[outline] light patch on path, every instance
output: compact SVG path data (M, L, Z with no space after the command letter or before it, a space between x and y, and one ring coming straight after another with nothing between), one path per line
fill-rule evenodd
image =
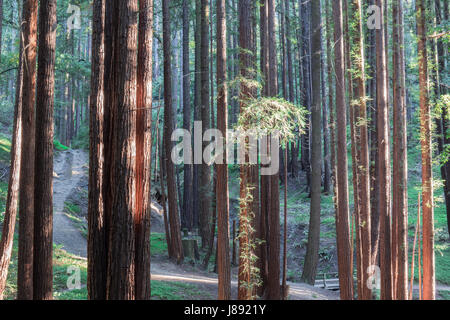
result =
M87 242L78 229L74 226L69 218L64 214L64 202L71 193L85 173L85 167L88 161L88 155L82 150L67 150L69 151L59 152L54 162L53 187L53 240L55 244L61 245L64 250L74 255L87 258Z

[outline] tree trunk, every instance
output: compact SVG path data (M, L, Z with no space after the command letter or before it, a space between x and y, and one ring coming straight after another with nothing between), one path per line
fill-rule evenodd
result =
M270 188L267 192L270 192L270 199L268 203L268 218L269 230L268 247L268 266L267 299L272 300L278 300L281 298L280 291L280 216L279 193L279 172L268 177ZM268 0L268 59L269 64L268 85L268 95L274 98L278 94L277 71L277 62L275 36L275 0Z
M229 231L229 211L228 188L228 166L226 162L227 156L226 147L223 152L222 161L224 163L216 165L217 173L216 195L217 206L217 249L218 289L218 299L223 300L227 300L231 299L231 279L230 256ZM226 54L226 27L225 0L220 0L216 2L217 26L217 65L217 86L218 90L217 105L217 127L224 136L223 145L226 145L226 135L228 119L228 112L226 78L227 63Z
M136 99L137 60L138 10L138 0L128 0L116 3L117 17L117 29L114 33L114 44L122 44L114 47L114 60L112 73L114 77L112 113L112 118L114 129L112 137L112 152L113 156L112 163L113 169L111 178L112 196L111 225L109 239L107 291L107 299L122 300L130 300L135 298L135 239L134 220L136 204L134 196L136 191L135 180L135 174L129 174L135 170L135 155L136 115L133 111L137 108Z
M53 298L52 289L53 278L52 261L53 237L53 205L52 201L53 181L53 111L55 54L56 46L56 0L45 0L40 2L39 11L38 41L39 45L38 54L38 59L36 103L36 130L35 137L36 145L35 162L34 211L37 213L34 218L34 250L33 273L33 296L35 300L48 300Z
M37 16L38 4L36 0L28 0L24 2L22 21L27 21L23 25L24 56L23 59L28 68L24 69L23 78L22 119L23 123L22 132L23 137L22 142L22 150L27 150L27 152L22 152L19 196L20 200L19 215L19 242L18 259L17 298L20 300L29 300L33 299L33 254L34 198L34 159L35 155L34 151L35 145L35 113L34 108L35 102L36 68L37 26Z
M393 175L393 216L396 238L392 243L397 245L392 248L392 255L395 268L394 272L395 276L395 294L397 300L404 300L408 299L408 246L407 237L408 228L407 217L408 213L407 196L407 131L406 112L405 89L405 78L403 42L403 23L402 0L396 0L393 4L393 73L394 76L393 81L394 90L393 101L394 144Z
M138 55L137 68L137 102L136 125L136 188L135 231L136 236L135 245L135 288L136 300L149 300L151 296L150 275L150 235L151 201L150 197L151 189L151 160L152 138L151 134L152 114L152 63L153 27L153 0L139 0L139 7Z
M344 55L342 2L340 1L332 1L333 8L334 26L335 58L336 82L336 104L337 126L337 168L339 168L337 175L337 187L338 209L336 217L337 248L338 254L338 264L340 288L340 295L343 300L353 300L353 282L352 267L350 264L350 244L348 194L348 174L347 143L346 128L347 124L345 94Z
M370 300L372 295L371 291L367 285L368 277L368 270L371 264L371 232L370 228L371 224L370 217L370 178L369 155L367 115L366 103L365 70L364 42L363 38L362 9L361 0L353 0L354 8L354 23L356 23L355 41L355 51L359 59L356 59L356 65L358 72L356 76L356 99L359 107L358 116L359 146L358 151L359 155L357 167L359 179L358 212L359 215L358 220L359 224L356 226L359 230L360 237L361 267L362 267L361 274L362 291L358 293L359 299Z
M426 30L425 5L423 0L416 0L416 17L417 27L419 64L420 109L421 136L422 158L422 187L423 199L422 203L423 219L423 298L426 300L435 300L435 267L434 244L433 192L432 179L432 166L431 161L432 157L431 142L431 120L429 100L428 85L427 51L426 40L427 35Z
M90 114L90 135L89 180L88 223L88 279L87 283L88 293L88 299L93 300L102 300L106 299L106 282L107 256L107 248L106 244L107 240L107 225L103 202L104 174L103 158L104 150L104 108L105 52L105 0L95 0L93 8L93 21L91 79Z
M164 59L164 132L163 136L164 142L164 158L167 177L167 186L169 214L169 220L173 257L179 265L184 259L182 250L180 224L178 214L177 196L176 189L174 164L171 159L172 144L171 137L173 130L173 122L172 93L171 70L171 48L170 37L171 33L170 28L170 9L169 11L170 0L163 0L163 37Z
M387 69L387 60L385 47L386 43L385 39L384 6L384 0L376 0L376 4L381 9L380 14L381 28L376 30L377 82L377 107L378 115L377 119L378 153L378 168L379 200L378 205L380 221L380 258L381 280L381 299L391 300L393 296L392 287L391 243L391 226L390 222L391 218L390 209L391 204L390 197L391 184L390 177L389 127L388 96Z
M189 47L190 7L190 2L187 0L183 0L183 129L187 130L191 133L191 115L190 92L190 79L189 56ZM192 164L184 164L183 212L184 219L182 219L182 229L187 229L192 232L193 224L193 194L192 183L193 181Z
M310 38L312 47L311 48L312 55L311 59L312 69L312 94L311 117L312 148L311 149L311 192L310 215L307 250L306 252L302 280L314 286L317 269L320 240L320 214L321 210L320 206L321 190L321 161L322 155L321 124L321 71L321 12L320 1L312 1L310 18L311 28Z
M211 121L209 89L209 41L209 23L210 15L209 0L201 0L200 9L201 19L200 50L200 105L202 128L202 136L211 126ZM200 172L200 179L199 192L203 195L200 199L200 230L202 238L202 247L205 247L211 237L212 209L212 196L211 192L212 188L212 183L211 166L202 161ZM209 143L206 141L202 141L202 151L206 148Z
M0 241L0 300L2 300L7 280L8 273L12 252L18 203L20 173L21 169L22 139L22 128L23 88L24 67L23 40L20 41L19 62L19 66L17 74L17 81L14 113L13 132L11 150L11 157L8 187L2 233ZM21 29L20 35L23 36Z

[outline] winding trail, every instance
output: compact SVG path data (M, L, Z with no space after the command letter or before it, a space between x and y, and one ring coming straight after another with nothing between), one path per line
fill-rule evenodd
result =
M72 254L85 258L87 257L87 242L78 229L73 225L71 221L64 213L64 202L71 193L72 189L76 187L81 178L86 174L86 165L88 162L88 155L82 150L70 150L58 153L54 160L53 189L53 208L54 212L53 219L53 243L61 245L63 249Z

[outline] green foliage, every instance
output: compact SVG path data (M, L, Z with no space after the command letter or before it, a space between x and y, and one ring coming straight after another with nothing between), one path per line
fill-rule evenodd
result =
M306 118L308 111L281 98L267 97L261 97L259 98L252 98L245 101L245 106L239 116L237 127L238 130L249 131L259 136L278 134L283 143L294 141L297 136L302 133L306 123Z
M72 142L71 147L74 149L80 149L89 150L89 128L87 124L83 124L80 128L78 134L74 139Z
M55 139L54 140L54 149L58 151L66 151L70 149L70 148L62 144L59 140Z
M11 141L9 138L2 134L0 134L0 161L4 161L9 162L10 160L11 145Z

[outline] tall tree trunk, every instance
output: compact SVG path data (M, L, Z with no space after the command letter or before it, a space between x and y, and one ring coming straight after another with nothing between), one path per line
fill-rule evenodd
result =
M279 174L278 172L268 177L270 186L270 200L268 203L268 218L269 230L268 247L268 274L269 276L267 284L268 290L267 295L267 299L274 300L278 300L281 298L280 291L280 215L279 192ZM268 95L274 97L278 95L277 67L277 62L275 36L275 0L268 0L268 60L269 64L268 85Z
M136 99L138 24L138 0L133 0L116 2L118 27L114 35L114 43L121 44L114 47L114 57L113 71L114 81L112 112L114 130L112 137L112 152L113 156L112 163L113 169L111 179L112 193L112 205L110 227L108 260L107 299L122 300L130 300L135 298L135 239L134 220L136 204L134 196L136 191L135 180L135 174L129 174L135 170L135 155L136 115L133 111L137 108Z
M183 0L183 129L187 130L191 133L191 115L190 92L190 79L189 56L189 44L190 10L190 1L186 0ZM182 219L182 229L186 228L191 231L193 227L193 194L192 183L193 181L192 164L184 164L184 177L183 200L183 213L184 219Z
M426 30L425 5L423 0L416 0L416 16L418 41L419 69L420 105L421 138L422 154L422 187L423 199L422 203L423 221L423 298L426 300L435 300L435 267L434 244L434 236L433 197L431 153L431 120L429 100L428 81Z
M393 296L392 287L391 243L391 219L390 208L391 204L390 197L391 184L390 173L389 131L388 94L387 71L387 60L385 47L386 43L385 38L385 28L387 27L384 22L384 17L385 13L384 6L384 0L376 0L376 4L380 9L380 29L376 29L377 83L377 109L378 115L377 119L378 153L378 170L379 198L378 205L380 221L380 245L381 293L381 299L391 300Z
M171 67L171 45L170 38L171 34L170 27L170 9L169 11L170 0L163 0L163 37L164 59L164 132L163 136L164 142L164 158L167 177L167 186L169 214L169 220L173 257L178 264L182 263L183 259L184 259L182 250L180 224L178 214L177 196L176 192L174 164L171 159L172 143L171 138L174 123L173 119L172 96Z
M246 137L243 147L245 161L240 167L240 199L239 222L239 261L238 284L238 300L249 300L253 298L252 287L252 275L251 271L253 264L251 257L252 252L251 243L253 240L251 228L252 222L254 218L254 213L252 210L252 200L249 196L252 185L248 151L248 140ZM241 50L239 55L240 63L240 76L246 80L241 81L239 98L240 106L240 112L244 114L248 102L252 94L251 89L246 82L251 78L252 55L251 52L252 47L251 0L239 0L239 46Z
M367 285L368 277L368 270L371 264L371 232L370 228L371 224L370 219L370 177L369 156L368 133L367 118L365 77L365 62L363 32L361 0L353 0L354 10L354 23L356 23L355 41L355 53L357 54L356 65L358 72L355 78L356 82L356 100L359 106L358 115L359 146L358 151L359 155L357 164L359 188L358 201L358 225L356 226L359 230L360 238L361 266L362 267L361 274L362 291L358 293L358 298L367 300L371 299L372 293Z
M135 292L137 300L149 300L151 296L150 275L150 235L151 201L150 197L151 189L151 160L152 138L151 134L152 116L152 68L153 22L153 0L139 0L139 20L138 43L137 80L137 102L136 125L136 187L135 230L136 237L135 244Z
M196 15L195 30L195 81L194 90L195 88L194 100L194 122L201 121L201 104L200 100L201 92L201 84L200 59L201 45L200 41L201 35L201 0L196 0L196 6L195 11ZM201 235L200 224L200 190L199 192L200 184L200 180L201 164L197 164L194 160L193 171L193 219L195 227Z
M231 276L230 255L229 232L229 211L228 188L228 166L226 162L227 156L227 152L225 147L222 157L222 164L218 163L216 167L217 171L217 181L216 190L217 206L217 242L218 240L217 249L218 289L218 298L221 300L227 300L231 299ZM228 119L228 112L226 78L227 63L226 52L226 25L225 0L220 0L216 2L217 26L217 65L217 86L218 90L217 105L217 127L221 132L224 138L223 145L226 145L226 135Z
M407 234L408 230L407 179L407 133L406 112L405 89L404 51L403 46L403 8L401 0L396 0L393 4L393 81L394 91L393 100L394 111L393 115L394 131L393 135L394 139L393 180L393 218L397 238L393 242L397 246L392 250L393 261L395 264L395 294L397 300L404 300L408 299L408 249Z
M53 181L53 133L54 77L56 41L56 0L44 0L40 2L39 11L38 41L39 45L38 54L36 117L36 126L35 139L36 143L35 164L34 212L36 212L34 219L34 250L33 273L33 296L35 300L47 300L52 299L52 285L53 279L52 260L53 238L53 205L52 201Z
M335 56L336 84L336 104L337 126L337 168L339 168L337 175L337 185L338 209L336 219L337 247L338 255L338 268L340 287L340 295L343 300L353 300L353 281L352 268L350 264L350 241L349 222L348 193L348 174L347 143L346 128L347 124L345 94L344 55L343 28L342 1L332 1L333 6L334 28Z
M17 297L20 300L29 300L33 299L33 254L34 198L34 177L35 173L34 169L35 145L35 110L36 69L37 27L37 20L38 0L25 0L23 7L23 29L24 53L23 61L28 67L24 69L23 80L22 120L23 122L22 132L23 136L22 143L22 150L27 150L27 152L22 152L19 195L20 200L19 215L19 239L18 262Z
M333 200L336 213L337 211L337 191L338 191L336 182L337 180L336 153L336 132L335 113L333 87L333 81L332 72L333 68L332 63L332 54L331 50L332 34L330 8L329 10L330 5L329 0L327 0L325 8L326 8L326 31L327 63L328 85L328 90L330 122L329 121L330 133L330 154L331 178L333 189Z
M93 21L91 79L90 114L90 125L89 180L88 223L88 278L87 282L88 296L89 300L102 300L106 299L106 282L107 256L107 248L106 244L107 240L107 225L103 201L106 199L103 197L104 179L103 181L104 171L103 159L104 151L104 116L105 102L104 98L105 62L105 0L95 0L93 7Z
M200 49L200 102L202 129L202 134L211 127L211 121L209 89L209 41L209 23L210 15L209 0L201 0L200 7L201 20ZM200 170L200 181L199 192L203 195L200 199L200 228L202 239L202 248L206 245L211 237L212 209L212 196L211 192L212 188L212 183L211 166L204 162L202 162ZM208 146L208 141L202 141L202 151Z
M305 262L302 276L302 280L314 286L317 269L320 240L320 214L321 210L320 206L321 188L321 160L322 156L321 123L321 72L321 10L320 1L312 1L310 18L311 28L311 49L312 55L311 59L312 69L312 94L311 117L312 148L311 149L311 192L310 215L307 251L306 250Z
M311 82L310 53L311 53L310 46L310 31L308 11L311 2L304 2L299 4L300 18L303 21L301 29L301 50L302 48L301 57L302 72L303 96L302 104L309 112L311 107ZM307 123L305 127L305 132L302 136L301 151L301 158L302 168L306 173L306 183L308 192L310 192L311 182L311 172L310 149L310 118L308 115L307 119Z
M256 233L256 237L262 241L256 248L256 254L258 258L258 265L260 272L261 286L258 287L257 294L262 297L268 281L268 230L268 206L270 197L269 186L269 176L263 175L260 180L260 213L259 224ZM260 9L260 66L263 82L262 93L261 91L262 96L268 96L268 80L269 70L268 47L268 5L267 0L263 0Z

